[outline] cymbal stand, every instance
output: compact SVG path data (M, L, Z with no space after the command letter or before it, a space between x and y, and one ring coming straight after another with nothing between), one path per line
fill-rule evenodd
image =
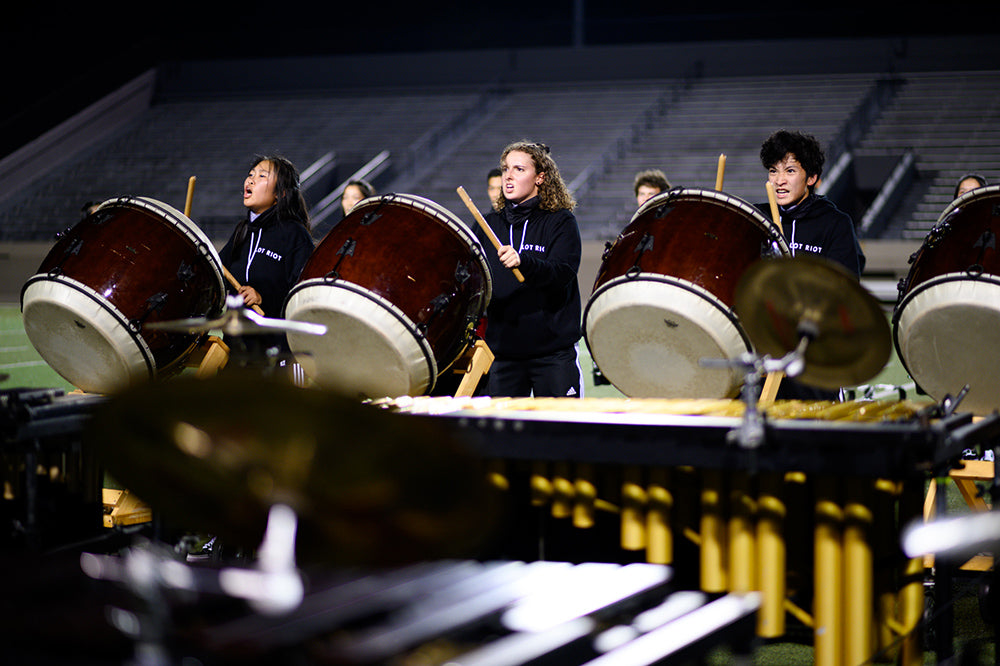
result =
M727 440L747 449L756 449L764 442L764 415L758 407L763 379L771 372L782 372L789 377L798 376L804 370L806 349L810 341L816 337L816 326L809 320L803 319L798 326L799 342L796 348L777 359L748 352L741 354L736 360L720 359L702 359L701 364L706 367L742 368L744 372L744 382L739 395L745 406L741 427L728 433Z

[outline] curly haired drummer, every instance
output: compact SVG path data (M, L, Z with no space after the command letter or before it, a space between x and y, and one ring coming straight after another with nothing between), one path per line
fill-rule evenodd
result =
M859 278L865 264L865 258L856 234L853 221L830 200L814 192L821 175L825 157L819 142L813 135L781 129L773 133L764 141L760 150L761 163L767 171L768 180L773 187L779 211L782 230L793 256L800 253L815 254L840 264ZM781 384L777 396L782 399L837 400L838 391L829 391L805 386L786 378ZM770 203L756 204L770 218Z
M767 171L769 181L774 189L783 231L793 256L800 252L820 255L842 265L859 277L865 265L865 258L856 234L853 221L830 200L815 191L822 173L825 156L817 139L811 135L782 129L771 134L763 143L760 150L761 163ZM770 203L756 204L770 218Z
M583 381L578 355L578 343L581 336L581 306L577 275L581 259L581 237L573 209L576 203L564 183L547 145L520 140L505 147L500 158L502 195L496 201L497 209L486 215L486 220L501 244L499 251L486 253L493 280L492 298L488 307L485 339L495 358L487 379L486 393L493 396L582 397ZM519 283L511 272L517 267L524 276L524 283ZM485 248L491 244L481 230L476 230Z

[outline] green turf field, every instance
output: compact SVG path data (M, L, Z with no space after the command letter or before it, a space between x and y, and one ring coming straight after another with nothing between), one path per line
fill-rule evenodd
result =
M56 388L74 389L71 385L45 363L31 345L24 331L18 305L0 305L0 372L9 376L3 387ZM580 345L580 363L584 371L585 397L621 397L621 392L609 385L594 385L590 353L582 339ZM884 370L868 383L872 385L906 385L911 381L893 352Z

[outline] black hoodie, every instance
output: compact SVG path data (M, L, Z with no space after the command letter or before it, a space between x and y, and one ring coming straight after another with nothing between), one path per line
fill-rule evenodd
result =
M839 263L858 277L863 271L866 259L860 246L851 218L836 207L832 201L821 195L811 194L795 206L779 208L783 233L793 256L803 252L815 254ZM770 206L765 203L756 205L771 220Z
M476 230L484 247L493 282L492 296L487 313L486 342L498 359L523 359L545 355L575 345L581 337L581 304L577 275L581 258L581 238L575 217L570 210L547 211L537 208L535 199L514 207L509 205L500 212L489 212L486 219L502 245L511 245L518 251L521 261L519 268L525 279L525 283L518 283L510 270L500 264L496 251L481 231Z
M302 223L277 219L277 207L273 206L252 221L248 218L238 226L233 235L219 253L223 264L240 284L252 286L261 296L262 300L260 307L268 318L281 318L285 298L297 279L313 250L313 243L308 230Z

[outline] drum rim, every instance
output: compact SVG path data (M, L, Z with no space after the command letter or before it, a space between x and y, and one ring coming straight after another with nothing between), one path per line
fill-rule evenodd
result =
M161 201L150 197L126 195L106 200L98 206L95 212L106 208L123 207L132 207L158 213L181 228L183 233L190 239L201 254L209 259L220 290L221 297L219 307L212 314L221 314L225 306L226 283L223 273L222 261L212 241L203 230L188 217L175 208Z
M738 196L712 189L678 187L658 194L650 198L639 207L626 225L626 229L649 210L669 201L677 199L688 199L720 204L730 204L733 210L741 211L746 213L757 222L773 242L777 243L779 249L783 255L790 256L791 252L783 235L773 221L768 219L758 208L748 201Z
M735 327L744 343L747 351L752 351L753 347L735 312L713 294L695 283L672 276L656 273L642 273L634 277L621 275L601 285L597 290L593 292L584 309L582 318L583 337L589 348L586 331L589 312L594 301L603 293L620 284L629 284L641 281L657 282L664 283L681 288L698 296L707 301L726 316Z
M438 375L437 361L434 356L434 352L425 336L408 316L393 303L373 292L361 286L346 280L322 278L314 278L299 283L293 286L288 295L285 302L285 311L293 297L303 291L317 287L325 287L333 289L343 289L362 296L380 305L397 319L416 341L423 354L429 375L428 385L424 391L428 393L434 389Z
M492 277L483 247L478 238L460 218L448 209L429 199L417 195L405 193L389 193L367 198L359 202L351 209L351 213L366 206L374 206L398 203L409 204L411 208L415 208L434 215L464 238L473 249L473 252L481 267L486 281L486 296L483 309L491 301L493 288Z
M975 188L965 193L950 202L942 212L935 224L934 227L943 222L951 215L953 211L964 206L969 202L979 198L992 196L1000 192L1000 184L996 184ZM933 226L928 232L928 237L934 229Z
M964 273L951 273L938 276L921 283L906 295L905 301L901 302L901 306L908 304L913 299L921 296L930 289L949 284L971 283L996 287L1000 287L1000 276L992 274L983 274L973 277L969 276ZM918 387L936 399L940 397L927 390L914 374L911 364L911 360L908 356L903 354L899 331L904 307L899 307L893 314L892 341L896 354L907 373L911 376ZM925 375L924 380L930 379L935 383L940 383L940 377L929 377Z
M21 304L22 312L24 308L24 296L32 284L48 282L62 285L82 294L96 303L105 312L111 315L128 334L130 338L140 353L146 366L148 378L156 378L158 370L152 351L141 334L141 330L135 330L125 315L106 299L97 292L85 284L74 279L63 275L36 274L28 279L22 289Z

